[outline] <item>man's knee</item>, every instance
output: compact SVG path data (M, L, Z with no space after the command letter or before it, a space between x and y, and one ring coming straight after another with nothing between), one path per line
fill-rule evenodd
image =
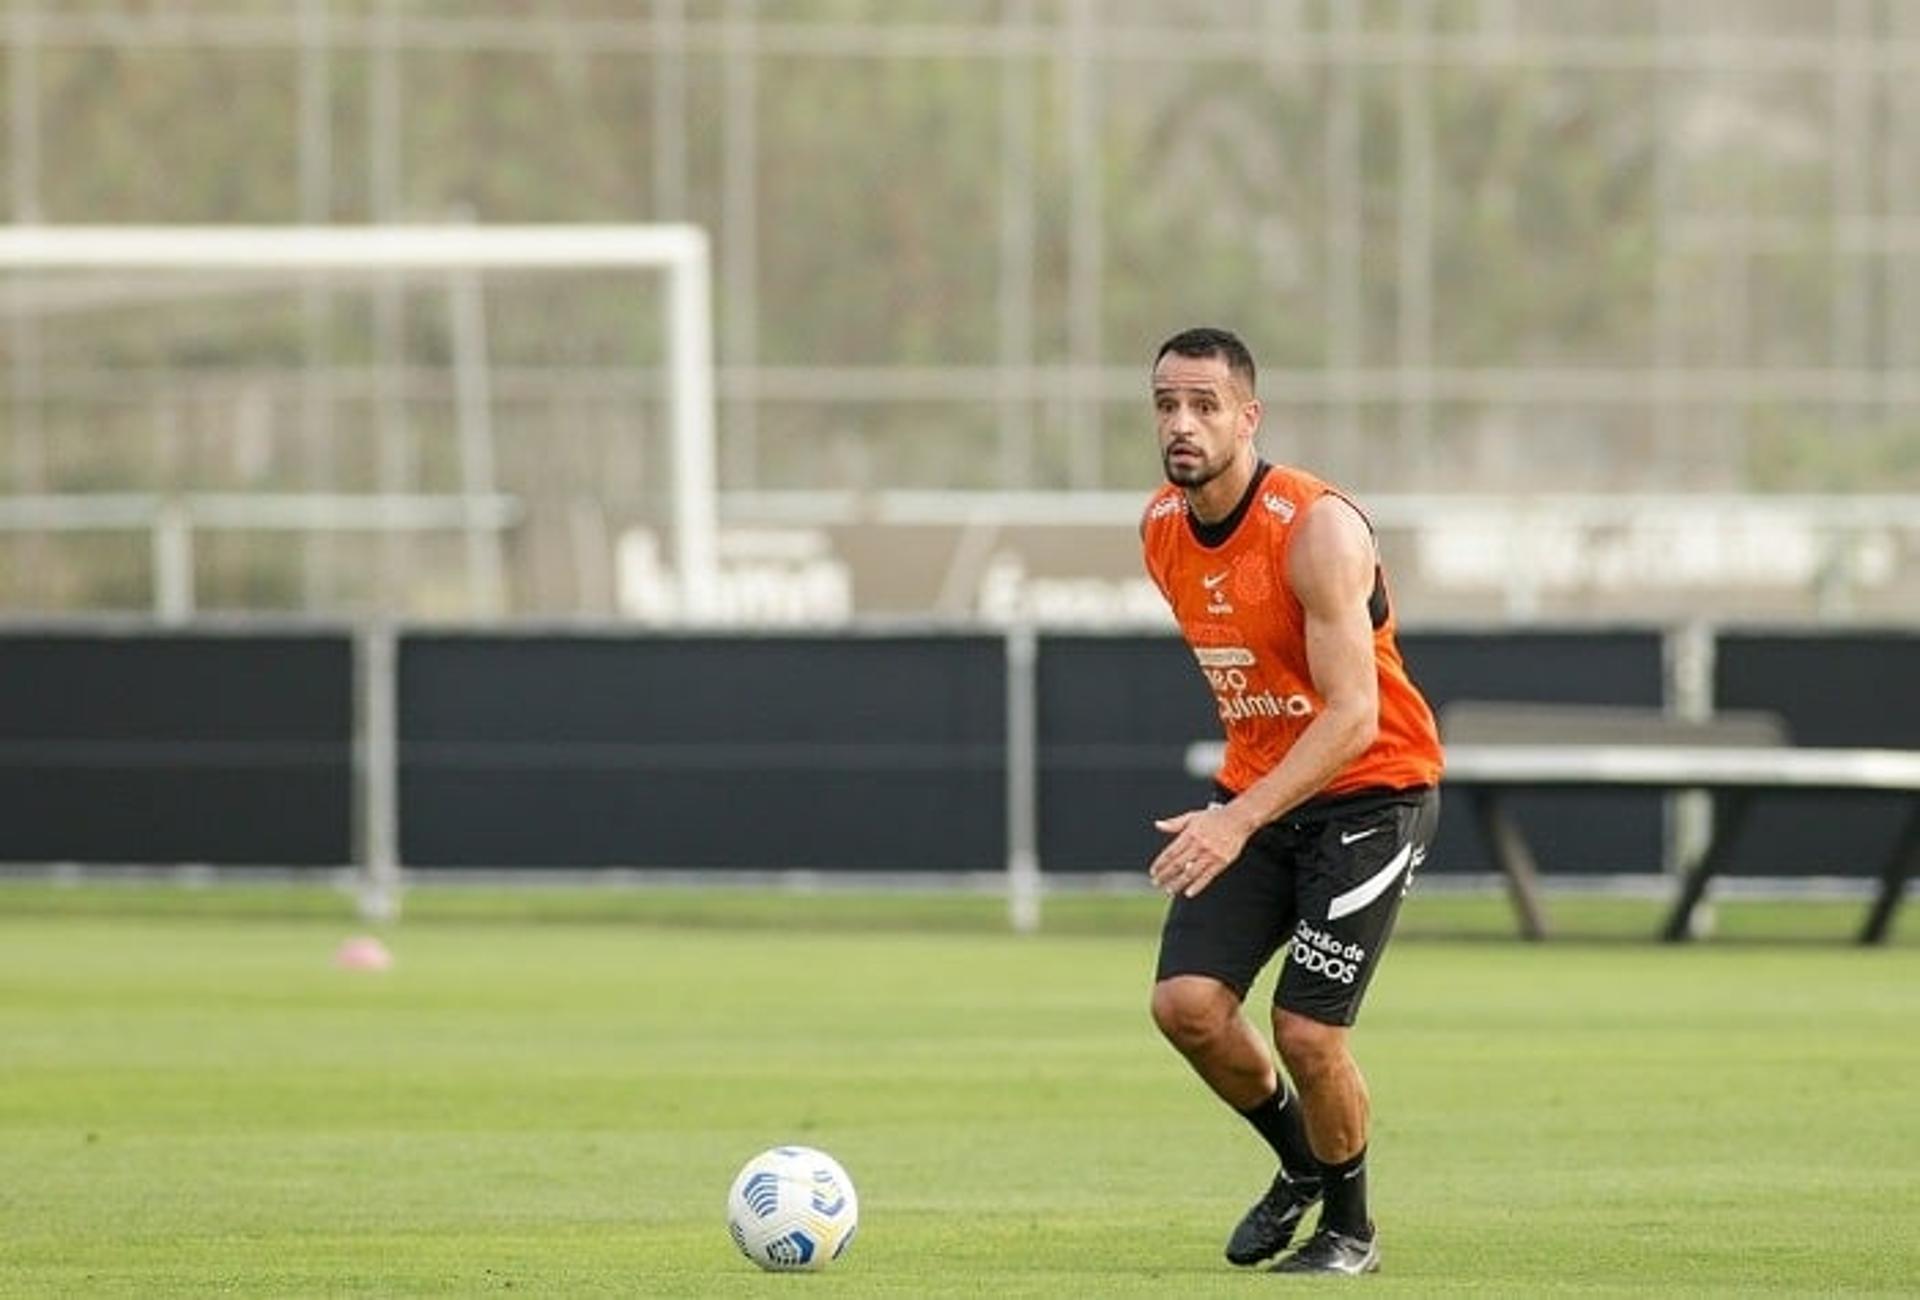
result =
M1172 976L1154 984L1151 1000L1151 1013L1156 1025L1169 1042L1184 1052L1195 1050L1217 1039L1230 1025L1239 1008L1239 1000L1232 990L1214 979L1198 976Z
M1276 1008L1274 1022L1276 1046L1288 1071L1295 1079L1308 1083L1345 1067L1348 1060L1348 1030L1342 1026L1328 1024L1291 1011Z

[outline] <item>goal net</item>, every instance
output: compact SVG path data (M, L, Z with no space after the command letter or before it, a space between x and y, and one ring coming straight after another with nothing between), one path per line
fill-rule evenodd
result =
M688 225L629 226L6 227L0 237L0 547L11 551L0 602L19 610L149 609L172 619L207 610L394 613L464 618L612 612L618 538L638 528L655 532L682 591L704 591L715 564L714 388L708 239Z

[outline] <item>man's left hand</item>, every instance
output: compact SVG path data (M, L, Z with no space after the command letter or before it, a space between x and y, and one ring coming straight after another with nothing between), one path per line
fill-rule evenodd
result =
M1214 805L1154 821L1156 828L1174 837L1154 860L1148 873L1154 884L1166 894L1195 897L1238 857L1251 833L1228 805Z

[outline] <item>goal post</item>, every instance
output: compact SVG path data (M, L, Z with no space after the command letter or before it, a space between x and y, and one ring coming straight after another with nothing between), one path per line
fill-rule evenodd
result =
M717 499L710 245L704 229L690 224L634 225L582 225L143 226L0 226L0 271L176 271L201 272L549 270L661 270L667 275L666 326L674 563L696 617L701 593L709 591L716 563Z

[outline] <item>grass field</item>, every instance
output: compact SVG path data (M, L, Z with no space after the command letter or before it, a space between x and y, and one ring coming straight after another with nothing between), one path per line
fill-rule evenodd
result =
M686 895L578 903L491 910L468 896L417 897L409 920L386 935L397 964L383 975L333 970L330 952L353 928L337 899L289 907L286 893L58 891L0 887L0 1295L477 1294L1211 1296L1330 1284L1234 1273L1217 1254L1227 1229L1271 1172L1253 1137L1209 1100L1146 1020L1153 914L1147 899L1057 907L1049 934L1002 934L976 903ZM1920 947L1738 939L1679 948L1610 940L1529 946L1498 937L1421 938L1446 905L1415 899L1356 1038L1376 1099L1373 1180L1386 1266L1369 1291L1409 1295L1912 1293L1920 1261ZM863 1198L861 1237L834 1271L819 1277L762 1276L735 1254L723 1227L723 1195L736 1166L759 1148L791 1139L826 1147L848 1165ZM1812 904L1782 911L1844 935L1859 909L1821 920ZM1497 902L1454 930L1474 937L1500 914Z

